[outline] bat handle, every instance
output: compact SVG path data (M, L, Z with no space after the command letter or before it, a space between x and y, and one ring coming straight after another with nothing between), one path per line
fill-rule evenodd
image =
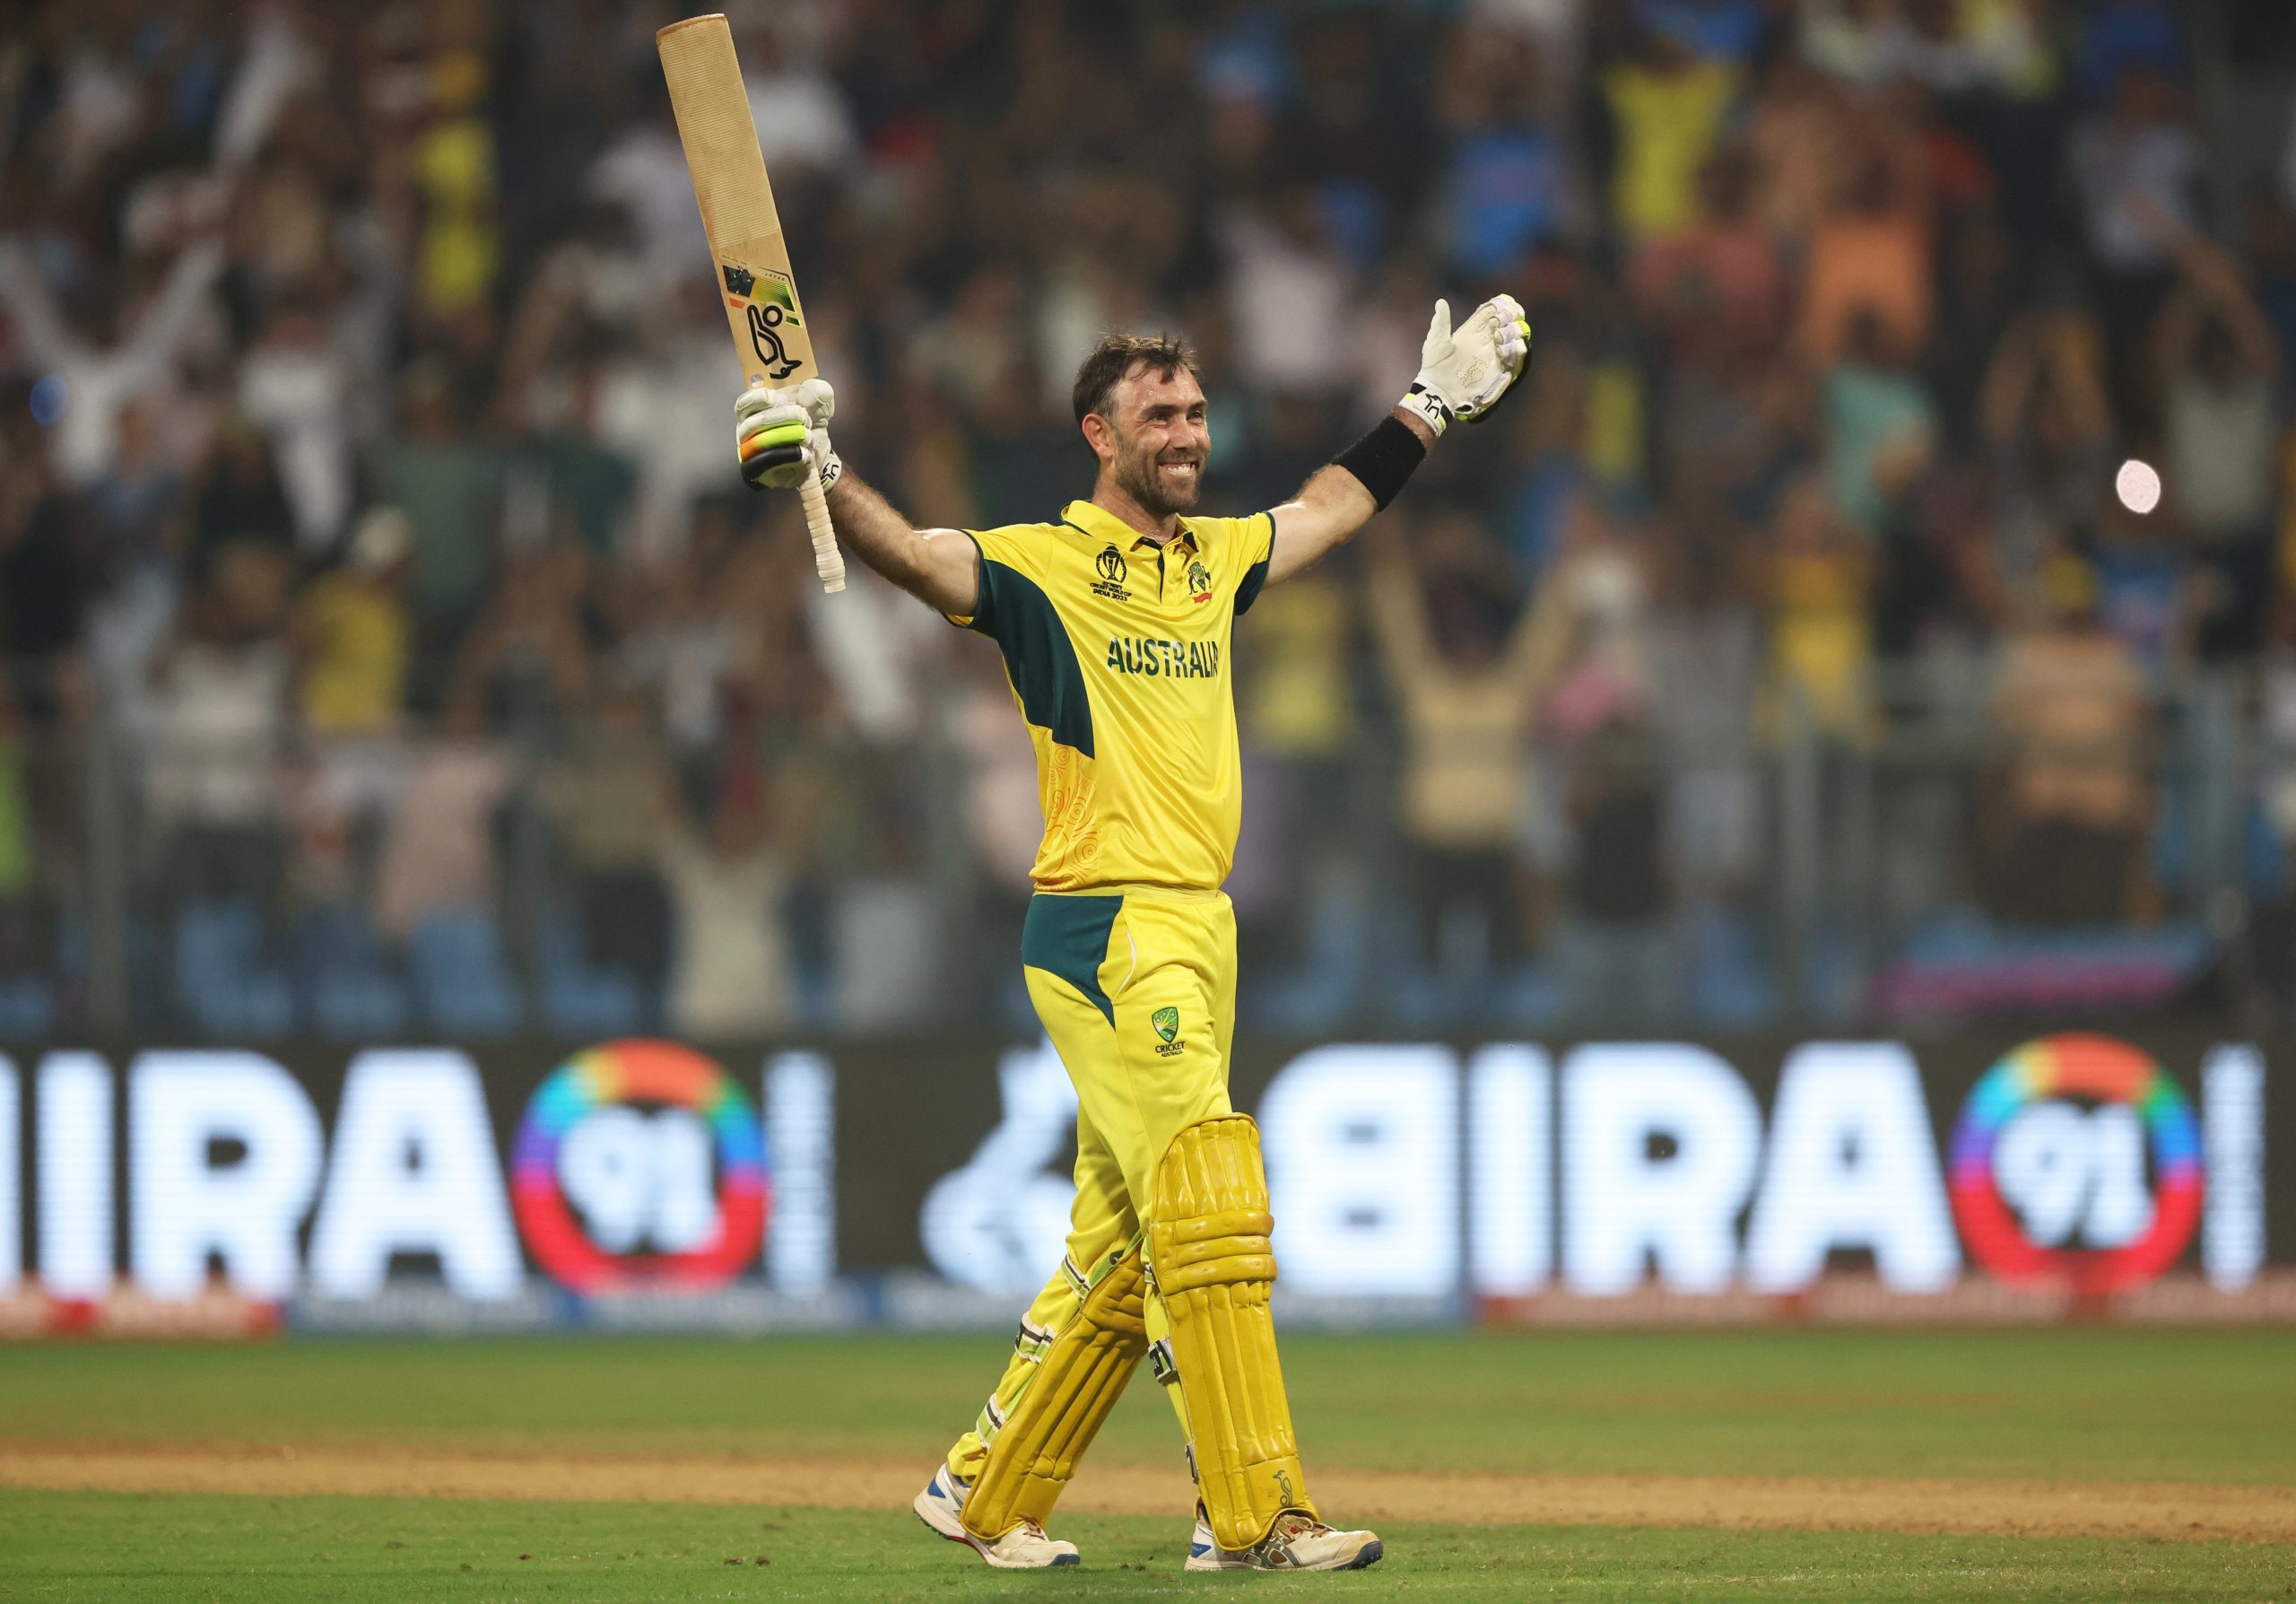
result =
M802 484L801 497L816 562L816 570L827 593L835 594L846 588L845 567L835 536L823 491L816 477L809 472Z

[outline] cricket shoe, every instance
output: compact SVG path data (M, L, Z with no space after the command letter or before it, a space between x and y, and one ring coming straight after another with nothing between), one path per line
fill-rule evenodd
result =
M936 1469L926 1487L917 1495L912 1506L920 1520L937 1535L973 1548L992 1568L1029 1569L1079 1565L1079 1552L1072 1543L1051 1539L1034 1521L1025 1521L994 1541L985 1541L965 1529L961 1517L971 1486L944 1465Z
M1383 1557L1383 1543L1374 1533L1363 1530L1340 1531L1318 1522L1302 1512L1290 1511L1277 1516L1266 1538L1248 1548L1231 1551L1219 1546L1199 1504L1186 1572L1244 1571L1334 1571L1363 1569Z

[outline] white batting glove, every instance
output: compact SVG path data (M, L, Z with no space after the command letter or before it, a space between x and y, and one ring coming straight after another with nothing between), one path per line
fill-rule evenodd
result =
M797 489L810 472L827 492L841 475L842 466L831 441L826 424L835 413L834 390L826 380L812 378L792 390L760 387L744 391L736 401L736 448L744 480L753 488Z
M1447 301L1438 300L1422 349L1422 367L1400 405L1422 417L1439 436L1454 417L1474 423L1488 414L1523 371L1528 357L1530 329L1521 305L1503 293L1483 303L1455 331Z

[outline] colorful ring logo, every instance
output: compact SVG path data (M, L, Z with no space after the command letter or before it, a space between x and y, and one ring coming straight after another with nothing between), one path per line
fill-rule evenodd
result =
M2188 1242L2199 1219L2204 1187L2199 1132L2190 1102L2179 1085L2145 1054L2126 1043L2098 1035L2064 1034L2026 1043L2002 1058L1971 1092L1953 1135L1950 1154L1950 1191L1956 1221L1973 1254L1996 1276L2006 1282L2063 1281L2076 1294L2094 1296L2146 1283L2173 1265ZM2070 1096L2129 1106L2140 1117L2153 1169L2153 1212L2147 1228L2121 1246L2093 1249L2047 1248L2031 1241L2000 1190L1995 1163L1996 1143L2014 1116L2037 1104Z
M556 1069L531 1098L513 1142L511 1185L514 1211L523 1236L544 1269L573 1292L587 1294L648 1288L698 1292L730 1280L756 1260L771 1203L761 1125L752 1103L715 1062L685 1048L657 1041L631 1040L608 1043L575 1055ZM716 1227L708 1238L686 1251L616 1254L600 1247L587 1233L566 1196L560 1175L561 1145L587 1117L606 1108L642 1102L690 1111L703 1121L712 1136L718 1172Z

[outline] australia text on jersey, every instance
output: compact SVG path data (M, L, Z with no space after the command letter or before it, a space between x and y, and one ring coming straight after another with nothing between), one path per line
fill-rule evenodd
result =
M1147 676L1163 676L1177 678L1210 678L1219 676L1221 654L1219 642L1116 636L1110 638L1105 667L1116 672Z

